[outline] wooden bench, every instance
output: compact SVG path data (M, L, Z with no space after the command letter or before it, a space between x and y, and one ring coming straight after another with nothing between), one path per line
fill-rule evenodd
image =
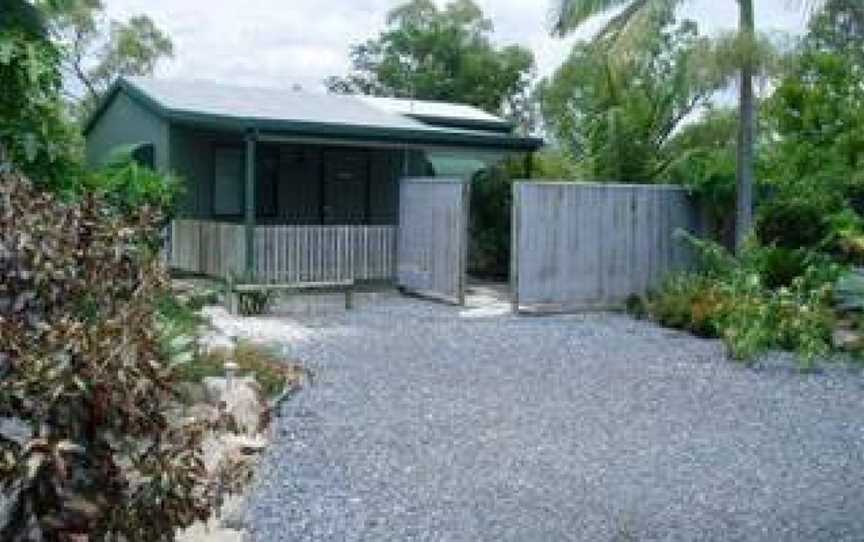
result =
M323 282L311 282L280 284L265 284L237 283L229 276L226 280L226 305L231 314L255 314L263 311L263 307L257 305L266 305L269 294L273 292L320 293L343 293L345 298L345 310L353 310L353 296L355 285L355 280Z

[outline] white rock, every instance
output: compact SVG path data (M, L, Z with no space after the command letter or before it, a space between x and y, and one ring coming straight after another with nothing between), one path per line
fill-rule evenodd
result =
M832 335L832 341L835 347L842 350L855 350L860 348L864 342L862 339L862 335L853 330L843 329L836 329Z
M266 408L266 404L262 399L259 386L252 376L233 378L233 382L229 389L227 379L219 377L208 377L203 380L208 402L215 405L224 404L228 414L233 416L238 425L238 429L243 433L252 434L257 432L262 413Z
M176 538L177 542L243 542L246 534L242 531L221 527L215 519L208 524L197 523L188 529L178 534Z
M262 452L266 449L267 443L266 439L260 436L254 436L229 434L224 437L225 446L231 451L235 451L246 456L258 454Z

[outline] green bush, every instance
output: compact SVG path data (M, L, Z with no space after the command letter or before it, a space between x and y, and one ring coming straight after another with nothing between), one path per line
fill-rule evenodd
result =
M759 240L766 245L774 245L786 249L813 248L818 248L830 233L829 225L826 220L830 210L826 205L817 198L808 198L802 195L793 197L780 197L761 206L759 210L756 230Z
M525 163L520 159L513 158L479 172L472 178L471 195L471 222L469 232L469 240L468 269L471 274L496 279L502 279L508 277L510 264L512 201L513 180L525 179ZM565 180L576 179L578 168L572 157L565 152L549 149L535 154L533 158L533 178Z
M0 116L0 161L9 160L42 185L58 191L74 190L79 184L83 170L80 166L83 144L79 131L67 116L61 96L62 76L60 68L61 54L57 47L37 32L23 32L16 25L17 20L3 20L4 26L0 26ZM0 12L14 8L16 2L2 2ZM0 18L5 19L7 13L1 13Z
M102 168L91 173L84 178L83 187L86 192L97 192L103 194L105 202L123 213L133 212L137 209L146 206L162 209L168 217L172 213L174 204L183 187L177 178L161 174L146 166L140 165L127 153L121 153L116 155Z
M694 240L703 261L702 272L672 276L648 304L649 312L661 325L686 330L700 336L722 338L734 359L747 361L770 349L788 349L799 353L803 368L808 368L815 358L829 352L834 316L831 307L831 287L843 268L820 255L750 245L739 258L734 258L720 246L706 241Z
M670 277L664 284L660 291L652 296L647 305L649 312L662 326L685 330L701 337L712 338L719 337L717 318L721 304L719 292L708 277L696 274L683 274Z

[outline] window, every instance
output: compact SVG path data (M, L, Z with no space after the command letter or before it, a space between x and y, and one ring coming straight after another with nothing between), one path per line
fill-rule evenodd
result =
M213 213L218 216L231 215L243 215L244 208L245 153L242 148L217 147L214 152Z

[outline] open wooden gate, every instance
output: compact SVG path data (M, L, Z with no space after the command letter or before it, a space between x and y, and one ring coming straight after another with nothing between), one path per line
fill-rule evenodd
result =
M470 200L470 185L467 180L446 178L409 178L401 181L400 202L400 217L397 254L397 283L405 291L464 305L467 256L467 236Z

